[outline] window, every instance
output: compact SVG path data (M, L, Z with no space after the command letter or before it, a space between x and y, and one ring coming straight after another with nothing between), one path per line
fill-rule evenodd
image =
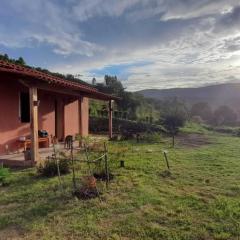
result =
M22 123L29 123L30 121L30 108L29 97L29 93L25 92L21 92L20 95L20 118Z

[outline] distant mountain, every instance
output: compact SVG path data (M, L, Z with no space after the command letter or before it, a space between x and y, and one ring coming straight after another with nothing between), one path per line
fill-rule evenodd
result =
M176 97L182 100L191 105L197 102L208 102L211 106L215 108L221 105L227 105L233 108L240 113L240 83L225 83L227 84L222 84L210 86L195 88L186 88L164 89L160 90L154 89L148 89L139 91L137 92L141 94L148 98L152 98L161 100L168 99Z

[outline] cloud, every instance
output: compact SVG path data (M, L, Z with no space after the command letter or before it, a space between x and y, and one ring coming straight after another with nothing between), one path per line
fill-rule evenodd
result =
M90 56L99 51L103 51L101 47L94 43L82 40L81 32L76 23L71 17L71 13L69 8L65 9L62 5L57 5L55 1L38 0L29 2L25 0L13 0L11 1L4 1L5 8L9 9L8 15L6 16L8 19L18 17L19 24L14 22L10 26L5 24L0 25L0 43L8 47L22 48L25 47L33 47L37 44L44 44L52 46L52 51L57 54L63 55L76 54ZM3 9L0 10L0 14L3 14Z
M226 13L223 14L217 19L214 31L216 33L226 34L230 34L239 33L240 17L240 6L236 6Z
M111 0L107 1L103 0L90 0L92 1L87 0L83 0L79 2L73 7L73 12L74 16L76 16L78 20L83 21L85 21L91 18L98 17L106 16L113 17L118 17L122 15L125 11L133 6L139 2L141 1L137 0L130 0L132 1L127 0L123 0L119 1Z
M162 19L167 20L175 19L179 19L200 18L215 15L226 12L234 6L235 6L239 5L238 1L234 0L202 0L198 1L192 0L182 0L178 1L172 0L168 0L170 1L164 1L165 13L162 17Z
M2 0L0 12L0 50L8 48L13 50L17 55L19 51L30 48L35 55L31 59L43 58L39 62L48 60L48 68L54 71L58 71L63 73L82 74L84 79L89 81L95 75L101 82L105 73L117 74L127 88L131 91L150 87L165 88L180 86L197 86L208 83L223 82L239 73L240 59L240 3L235 0L202 0L198 1L192 0L123 0L119 1L111 0L64 0L60 1L52 0L38 0L34 1L22 0Z

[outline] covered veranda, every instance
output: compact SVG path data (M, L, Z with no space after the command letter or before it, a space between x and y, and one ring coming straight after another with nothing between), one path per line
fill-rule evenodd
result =
M112 138L112 121L113 101L119 98L101 92L90 86L77 82L68 80L38 71L37 70L3 61L0 61L0 88L2 83L7 86L13 84L15 87L8 88L12 91L19 91L22 89L29 94L29 123L25 124L26 132L29 130L29 139L31 142L30 153L31 151L31 160L27 162L24 162L24 152L14 151L7 152L8 145L6 141L0 144L6 148L6 152L0 154L0 163L16 165L32 165L39 161L42 158L44 158L53 151L51 146L39 149L39 135L38 130L49 127L51 135L60 141L63 141L66 136L74 132L84 136L88 135L88 115L89 111L88 104L88 99L91 98L109 102L108 103L109 109L109 138ZM0 126L0 133L4 139L8 138L9 133L15 129L9 129L7 130ZM7 128L14 128L14 124L7 124L8 121L12 122L6 111L6 115L0 117L5 118ZM6 101L5 105L0 105L7 109L9 107L16 108L11 101ZM19 137L23 136L23 132L19 132ZM51 105L53 110L49 110ZM0 109L2 112L5 109ZM49 139L50 144L52 139ZM2 90L5 91L3 86Z

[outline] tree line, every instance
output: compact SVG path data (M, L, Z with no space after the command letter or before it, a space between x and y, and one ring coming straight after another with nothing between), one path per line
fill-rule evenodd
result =
M236 124L238 119L238 115L236 111L230 107L226 105L224 105L220 106L215 109L211 109L213 108L206 102L200 102L196 103L192 106L190 111L192 119L197 122L202 123L207 123L207 124L220 126L221 125L234 125Z
M23 57L19 57L18 59L11 58L6 54L0 54L0 60L2 60L19 65L32 69L34 69L41 72L57 77L62 78L69 81L78 82L85 85L91 85L86 82L71 74L66 74L66 75L56 72L52 72L47 69L42 68L38 67L34 67L27 65L27 64Z
M105 75L104 82L98 83L94 77L92 83L98 90L105 93L114 95L120 97L120 101L116 101L115 110L115 115L121 118L145 122L153 123L159 119L159 112L152 103L152 100L145 98L140 94L126 91L126 90L116 76ZM96 116L99 115L96 113L101 113L107 112L107 106L103 104L98 104L98 101L91 101L90 109L90 113Z

